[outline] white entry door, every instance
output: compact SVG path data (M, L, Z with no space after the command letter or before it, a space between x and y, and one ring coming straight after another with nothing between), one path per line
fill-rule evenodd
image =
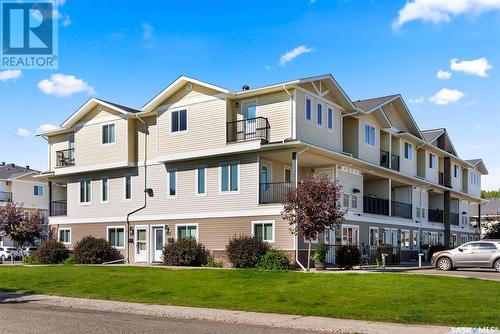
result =
M162 262L163 258L163 254L164 238L164 227L162 226L154 226L152 231L153 247L153 262Z
M148 262L148 248L147 227L136 227L135 230L135 262Z
M397 253L398 241L398 230L396 229L392 229L391 227L391 242L393 249L393 254L395 254Z

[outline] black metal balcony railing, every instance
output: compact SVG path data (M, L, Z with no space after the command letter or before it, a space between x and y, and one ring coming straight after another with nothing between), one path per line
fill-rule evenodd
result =
M451 212L450 215L450 224L453 225L459 225L459 215L460 214Z
M70 166L75 164L74 153L74 149L68 149L64 150L56 151L56 167L61 167Z
M12 192L6 192L0 191L0 202L12 202Z
M363 212L368 213L385 215L389 215L389 201L386 199L382 199L370 196L363 196Z
M431 222L436 222L443 223L443 210L437 209L428 209L428 220Z
M269 141L270 126L267 118L261 117L253 118L235 121L227 122L227 142L237 142L258 139Z
M444 174L443 172L439 172L438 181L439 185L442 185L443 187L444 183Z
M405 218L412 218L412 205L407 203L404 203L396 201L392 201L391 214L391 216L395 216Z
M389 168L389 152L382 150L380 150L380 166L387 168Z
M401 170L400 169L400 159L399 155L393 154L391 154L391 169L397 171Z
M53 201L50 203L51 207L50 215L53 216L62 216L67 215L67 201L65 200L56 200L58 201Z
M259 192L259 204L280 203L285 203L287 200L288 192L293 188L293 184L290 182L273 182L269 183L260 183Z

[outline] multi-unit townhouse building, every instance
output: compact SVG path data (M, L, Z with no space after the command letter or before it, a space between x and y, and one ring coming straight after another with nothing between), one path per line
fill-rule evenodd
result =
M241 234L254 235L287 252L292 259L301 259L307 246L304 240L290 233L288 224L280 216L287 191L308 175L325 174L342 185L342 206L347 211L344 224L318 237L330 244L363 244L372 248L382 244L390 244L401 250L403 260L414 257L421 246L442 243L456 244L479 237L478 230L469 224L469 203L480 203L481 176L488 173L482 160L467 161L459 158L445 129L421 131L400 94L353 102L331 75L323 75L252 89L245 85L242 91L235 92L182 75L138 110L92 97L57 129L43 133L49 144L48 171L42 174L49 179L50 224L57 228L60 240L70 246L87 234L105 238L131 262L159 262L162 248L168 240L192 236L212 251L216 259L225 259L225 247L230 237Z
M47 216L49 206L48 185L47 181L42 178L37 177L41 172L32 169L28 166L23 167L12 163L0 162L0 206L4 206L7 203L16 203L23 207L26 211L33 211L37 210L41 211L43 215ZM5 235L4 231L0 231L0 246L14 246L13 242L9 237Z

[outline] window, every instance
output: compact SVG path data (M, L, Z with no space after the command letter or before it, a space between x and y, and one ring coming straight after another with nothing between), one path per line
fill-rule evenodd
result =
M468 236L466 235L462 235L461 238L461 244L464 244L468 242Z
M197 168L197 188L196 193L198 196L206 194L206 167L202 166Z
M322 126L322 119L323 121L322 116L323 116L322 109L322 104L318 103L317 106L317 124L318 126Z
M34 187L33 192L34 196L43 196L43 186L39 185L34 185Z
M231 164L223 165L221 167L221 192L234 192L238 191L238 172L239 166L236 162Z
M430 153L429 156L429 168L434 169L436 165L436 156L434 154Z
M405 151L404 155L407 160L412 160L413 158L413 145L409 143L405 142Z
M127 201L128 200L132 198L132 177L129 175L124 177L124 197Z
M312 121L312 101L310 98L306 97L305 104L305 116L306 120L311 121Z
M63 228L59 229L59 241L65 244L70 244L71 242L71 229L69 228Z
M438 244L440 245L444 245L444 234L445 233L441 232L439 234Z
M284 171L284 182L285 182L289 183L292 182L291 173L291 169L289 168L285 168Z
M375 129L373 126L366 124L365 125L365 144L372 145L370 146L375 146Z
M419 218L420 218L420 209L418 206L416 209L416 217Z
M475 185L479 184L479 178L478 174L474 173L476 172L471 172L470 175L471 175L470 179L470 183Z
M125 230L124 227L108 227L108 235L107 233L108 241L112 247L119 248L124 248L125 244L124 243Z
M464 215L462 217L462 225L467 225L468 221L468 217Z
M183 110L173 111L171 114L171 133L175 132L186 131L187 129L187 110Z
M349 207L349 194L343 194L343 206L348 207Z
M106 124L102 125L102 144L108 144L115 143L115 125L114 123L112 124Z
M413 237L413 244L412 242L413 248L415 248L417 247L418 233L418 232L414 230L412 231Z
M438 237L438 233L436 232L430 232L429 235L429 245L437 245L439 242Z
M456 234L451 234L450 239L450 244L453 248L454 247L458 246L458 239Z
M107 177L103 177L101 180L101 201L104 202L108 202L109 200L109 180Z
M330 106L327 110L327 125L328 129L333 130L333 110Z
M421 218L424 219L425 219L425 208L421 208Z
M195 223L195 225L176 225L176 239L180 239L193 238L197 240L198 238L198 227Z
M80 203L90 203L91 201L91 181L89 180L85 180L80 182Z
M267 222L252 222L252 235L257 238L267 242L274 242L274 221L269 221Z
M454 178L458 178L459 174L459 167L458 165L454 165Z
M410 230L401 230L401 247L408 248L410 247Z
M481 250L496 250L495 244L491 243L482 242L478 244L478 248Z
M369 230L369 246L378 246L379 244L379 229L376 227L370 227Z
M357 245L358 243L358 226L343 225L342 228L342 244L345 245L345 244L352 245Z
M168 196L172 196L172 197L176 196L177 191L176 193L177 175L176 170L172 170L168 171Z
M357 206L358 200L358 199L357 195L351 195L351 208L356 209L357 209L358 205Z

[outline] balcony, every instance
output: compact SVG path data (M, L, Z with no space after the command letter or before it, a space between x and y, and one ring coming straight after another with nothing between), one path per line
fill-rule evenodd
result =
M428 209L428 219L430 222L434 222L443 223L443 210L435 209Z
M74 153L74 149L68 149L64 150L56 151L56 167L62 167L71 166L75 164Z
M63 216L67 215L67 201L65 200L59 200L55 201L52 201L50 204L50 216Z
M397 171L401 170L400 169L400 159L399 155L393 154L391 154L391 169Z
M393 216L412 219L412 205L407 203L404 203L396 201L392 201L391 212L391 216Z
M380 150L380 166L387 168L389 168L389 152L382 150Z
M259 190L259 204L284 203L287 201L288 192L293 188L293 184L290 182L273 182L269 183L260 183Z
M267 118L261 117L256 117L242 120L227 122L227 142L239 142L258 139L268 142L269 138L270 126Z
M12 192L6 192L0 191L0 202L12 202Z
M384 215L389 215L389 201L386 199L382 199L370 196L363 196L363 212L368 213Z

